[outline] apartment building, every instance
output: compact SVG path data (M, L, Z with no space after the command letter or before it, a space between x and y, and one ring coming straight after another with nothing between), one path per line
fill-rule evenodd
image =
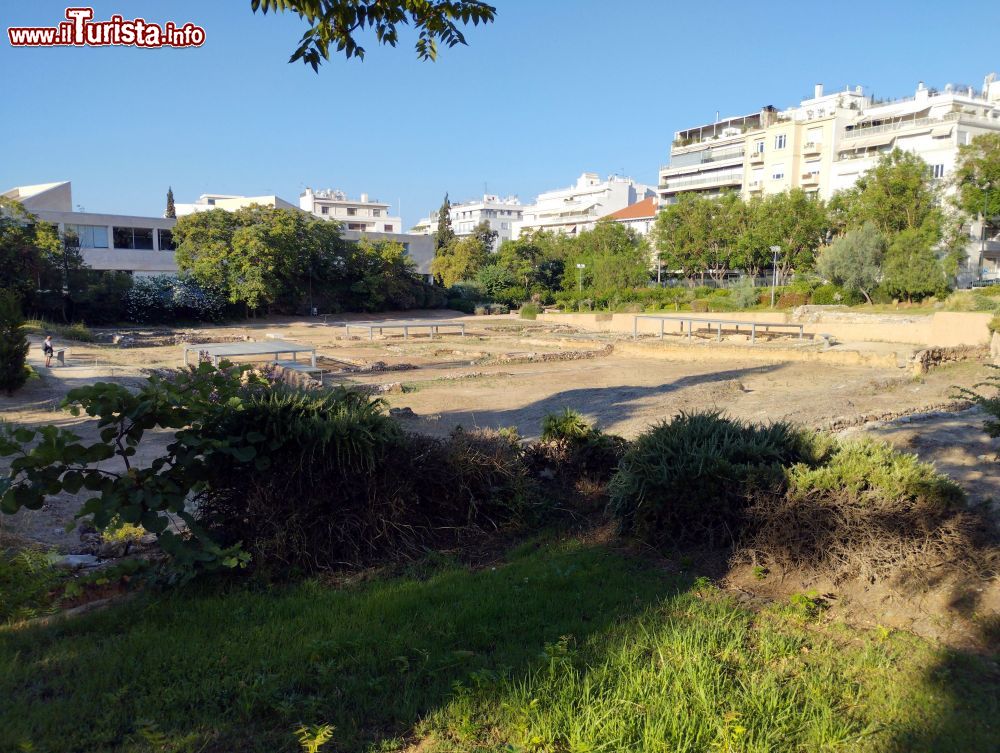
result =
M746 147L745 134L749 131L756 131L771 124L776 116L775 108L768 106L755 113L720 119L713 123L700 125L676 132L671 147L669 164L660 165L657 191L661 204L675 203L680 193L691 192L714 197L727 190L739 191L743 187Z
M262 206L287 209L299 209L294 205L274 195L249 196L213 194L202 194L195 202L187 203L175 203L175 212L178 217L215 209L223 209L227 211L234 211L255 204Z
M954 170L959 148L980 134L1000 132L1000 83L993 74L986 77L981 92L969 86L946 85L940 92L919 83L913 96L879 102L864 94L861 86L825 95L822 85L816 85L813 96L781 112L767 106L757 114L727 119L675 133L669 164L660 168L659 194L663 203L675 202L680 193L691 191L714 197L725 190L739 191L745 199L799 188L822 199L830 199L837 191L849 188L886 153L896 148L915 153L929 164L934 177L942 182L946 195L955 189L948 182ZM1000 237L980 242L981 225L977 221L965 230L969 236L969 267L976 271L981 265L990 273L1000 271Z
M449 212L453 230L458 237L469 236L479 224L485 221L497 235L493 251L504 241L512 238L514 224L522 220L524 208L516 195L502 198L496 195L484 194L481 199L452 204ZM411 230L412 234L431 235L437 231L438 221L438 213L434 212L420 220Z
M371 198L367 193L362 193L359 199L349 199L344 191L329 189L314 191L308 186L300 196L299 207L303 210L323 219L337 220L342 223L346 230L367 233L403 233L402 218L391 215L391 205Z
M15 187L0 194L5 198L16 200L41 220L56 225L61 235L72 231L79 240L81 255L86 264L96 270L125 272L139 276L177 273L172 232L176 220L162 217L155 218L105 213L87 212L73 204L71 181Z
M521 221L514 223L513 237L518 238L524 231L543 230L573 235L593 228L597 221L606 215L656 195L654 190L627 177L614 175L602 180L597 173L586 172L581 174L574 185L539 194L534 204L524 207Z
M659 208L659 203L657 198L650 196L629 206L611 213L600 219L621 224L632 229L641 236L647 236L654 227Z

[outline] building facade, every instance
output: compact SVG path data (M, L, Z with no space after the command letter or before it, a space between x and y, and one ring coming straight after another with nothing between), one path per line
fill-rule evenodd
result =
M299 209L296 206L274 195L250 196L211 194L202 194L194 203L175 203L175 212L178 217L200 212L221 209L232 211L255 204L268 207L287 209Z
M861 86L825 95L821 84L816 86L813 96L782 112L767 106L758 113L676 132L670 154L670 163L660 168L659 194L663 203L673 203L681 193L692 191L714 197L727 190L740 192L744 199L787 191L795 187L823 199L830 199L836 192L851 188L884 154L896 148L914 153L928 163L935 179L940 181L946 197L955 190L949 180L954 173L959 147L984 133L1000 133L1000 82L991 73L980 92L971 87L947 85L939 92L919 83L913 96L879 103L864 95ZM981 225L978 220L965 229L969 236L968 267L975 275L982 266L989 275L1000 271L1000 238L981 239Z
M514 224L513 237L518 237L525 232L543 230L572 235L592 229L598 220L609 214L656 195L652 189L629 178L615 175L602 180L598 174L588 172L580 175L574 185L540 194L533 205L524 206L522 220Z
M72 231L79 240L81 256L87 265L96 270L125 272L139 276L177 273L172 232L176 219L158 218L88 212L73 209L71 181L51 183L17 187L4 192L1 196L18 201L41 220L56 225L61 235Z
M374 234L390 233L398 234L403 232L402 218L391 215L391 205L370 198L368 194L362 193L359 199L349 199L344 191L329 189L314 191L307 187L299 198L299 208L322 219L335 220L341 222L346 230Z
M470 235L481 222L486 222L497 235L493 250L495 251L503 241L512 239L514 231L514 224L522 220L524 207L516 196L502 197L486 194L481 199L451 204L450 213L453 232L461 238ZM412 234L431 235L437 231L438 213L434 212L422 219L411 229Z
M648 236L654 227L659 207L659 203L656 197L648 197L629 206L607 215L601 219L624 225L634 230L639 236Z

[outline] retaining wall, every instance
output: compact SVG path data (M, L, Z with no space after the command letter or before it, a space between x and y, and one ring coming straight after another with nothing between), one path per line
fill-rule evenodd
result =
M992 315L988 313L966 312L938 312L926 315L869 314L846 310L835 310L825 313L811 308L807 315L797 318L783 312L693 313L694 317L707 319L714 316L730 320L766 323L802 323L806 334L830 334L839 342L883 342L932 347L945 347L989 345L991 336L988 325ZM622 313L574 313L570 314L538 314L539 321L567 324L591 331L623 333L632 333L636 314ZM638 332L648 334L659 333L659 322L639 319ZM666 332L677 331L681 323L667 321ZM662 312L666 315L687 315L687 312Z

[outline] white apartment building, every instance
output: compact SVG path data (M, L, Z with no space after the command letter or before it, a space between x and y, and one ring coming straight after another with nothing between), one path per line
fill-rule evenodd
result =
M659 203L657 197L648 197L643 200L605 216L601 219L624 225L632 229L640 236L648 236L653 229L659 209Z
M602 180L597 173L584 172L574 185L540 194L533 205L523 207L523 220L514 224L513 237L518 238L523 231L544 230L572 235L592 228L600 218L643 200L656 195L652 189L629 178L615 175Z
M5 198L16 200L41 220L56 225L60 233L73 232L79 240L81 254L85 263L94 270L127 272L139 276L145 275L176 274L177 267L174 259L172 233L176 220L162 217L157 218L89 212L74 209L71 181L15 187L0 194Z
M481 222L487 222L492 230L497 233L497 239L492 250L496 250L502 242L513 237L514 224L522 220L524 208L516 195L502 198L496 195L484 194L481 199L451 204L449 213L453 231L459 237L469 236ZM412 234L431 235L437 231L438 221L438 213L434 212L420 220L411 230Z
M195 202L187 203L175 203L175 212L178 217L215 209L221 209L232 211L255 204L263 206L287 209L299 209L296 206L274 195L249 196L213 194L202 194Z
M329 189L315 191L308 187L300 196L299 207L303 210L323 219L337 220L342 223L346 230L368 233L403 233L402 218L391 215L391 205L370 198L368 194L362 193L359 200L349 199L344 191Z
M915 153L929 164L934 177L942 182L946 195L954 190L949 180L954 171L959 148L980 134L1000 132L1000 83L993 74L986 77L981 92L969 86L946 85L940 92L919 83L913 96L879 103L864 95L860 87L824 95L822 84L816 86L814 96L780 112L769 106L759 113L677 132L671 150L671 162L660 169L659 193L664 204L676 201L677 194L693 191L716 196L723 190L738 190L746 198L800 188L825 200L848 188L876 164L881 155L896 148ZM969 236L968 267L975 276L982 265L989 274L1000 272L1000 236L981 242L981 226L977 220L967 230Z

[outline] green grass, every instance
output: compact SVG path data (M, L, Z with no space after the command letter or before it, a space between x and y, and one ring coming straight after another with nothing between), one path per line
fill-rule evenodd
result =
M0 625L32 618L53 611L57 600L53 595L53 591L65 577L65 572L55 568L49 555L36 549L23 549L16 552L7 552L0 549Z
M997 749L996 667L982 660L945 653L905 634L851 632L785 609L753 614L700 580L671 575L598 545L565 544L522 545L502 564L473 571L438 559L401 576L335 587L314 580L285 586L239 585L193 588L146 596L118 608L44 628L0 628L0 751L30 744L37 751L202 751L297 751L296 730L328 724L335 728L324 752L393 751L420 737L430 751L583 753L587 751L984 751Z

